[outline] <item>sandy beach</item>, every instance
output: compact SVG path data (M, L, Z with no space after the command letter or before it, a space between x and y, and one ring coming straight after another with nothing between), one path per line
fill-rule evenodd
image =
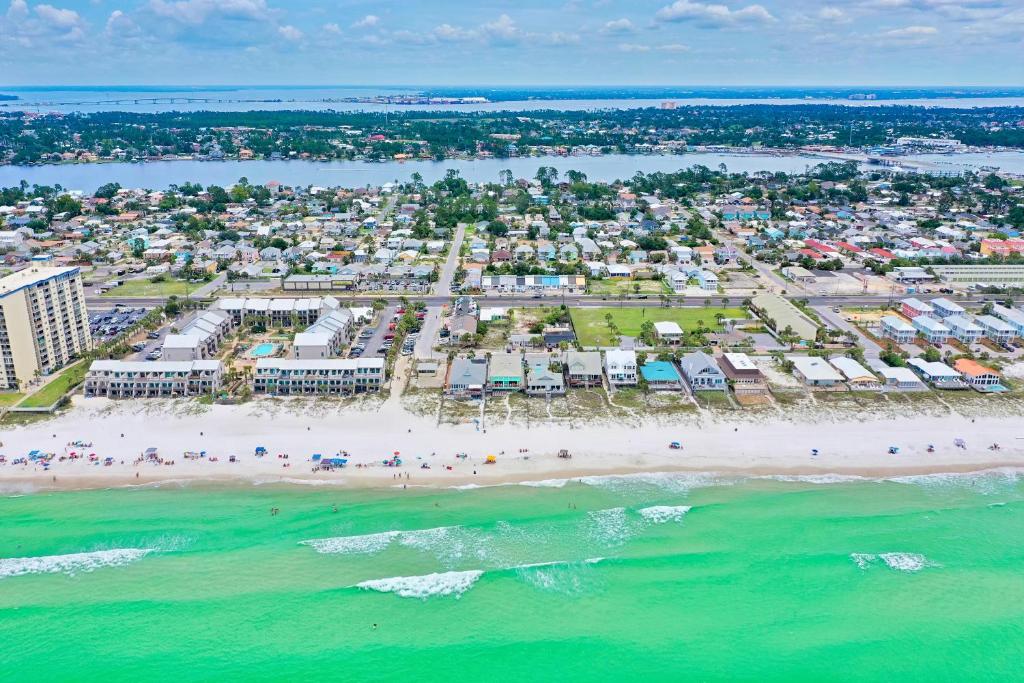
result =
M396 402L348 405L326 410L300 399L232 406L203 406L187 401L116 402L77 398L72 409L50 421L4 430L0 452L8 461L0 467L0 487L9 492L146 485L163 482L282 483L376 487L485 485L643 472L712 472L725 474L803 476L833 475L879 477L946 472L969 472L1004 467L1024 467L1024 421L1014 416L969 417L957 415L897 417L887 415L860 417L860 421L733 420L717 417L666 425L666 420L637 423L492 425L481 431L472 420L457 426L407 412ZM348 466L342 470L315 471L314 453L329 457L347 451ZM38 464L11 464L36 449L57 454L48 471ZM174 465L137 461L150 446ZM98 455L99 463L81 459L58 461L70 452ZM385 467L382 462L397 452L403 461L400 467ZM185 459L184 452L207 452L204 458ZM567 460L556 457L561 448L574 456ZM258 445L268 450L264 457L254 455ZM668 448L672 441L682 442L680 451ZM485 464L487 455L494 455L497 463ZM956 447L955 440L964 439L967 448ZM92 444L85 448L68 445L76 442ZM888 453L890 445L900 448L896 455Z

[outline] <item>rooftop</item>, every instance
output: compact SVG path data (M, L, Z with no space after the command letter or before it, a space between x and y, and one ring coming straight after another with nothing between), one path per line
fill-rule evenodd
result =
M0 279L0 297L6 296L21 289L61 275L78 272L80 268L74 267L29 267Z

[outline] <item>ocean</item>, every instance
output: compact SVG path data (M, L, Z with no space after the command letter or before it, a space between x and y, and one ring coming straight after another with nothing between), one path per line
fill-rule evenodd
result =
M936 475L879 481L850 478L726 478L709 475L638 475L479 488L358 490L337 486L156 487L0 497L0 654L3 681L326 680L371 681L988 680L1019 679L1024 646L1024 481L1013 471L968 475Z

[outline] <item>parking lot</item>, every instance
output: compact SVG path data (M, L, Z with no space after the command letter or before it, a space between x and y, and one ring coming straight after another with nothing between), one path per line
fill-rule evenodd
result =
M126 330L135 325L147 314L146 308L135 308L124 306L117 306L112 309L90 312L89 316L91 336L98 343L107 342L121 334Z
M397 324L397 318L401 318L400 308L396 306L387 306L379 312L375 324L366 326L357 336L350 352L350 357L384 357L392 344L395 332L394 328ZM413 333L407 341L402 350L404 355L410 355L419 336L418 333Z

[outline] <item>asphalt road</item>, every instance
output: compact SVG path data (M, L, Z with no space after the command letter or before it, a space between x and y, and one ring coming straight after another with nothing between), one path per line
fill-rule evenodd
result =
M466 226L463 224L458 224L446 262L443 268L435 289L435 296L451 297L451 287L455 272L459 265L461 247L465 238Z
M632 298L624 300L586 295L565 295L564 300L567 305L586 307L650 307L660 305L661 301L657 295L651 295L646 299ZM791 297L795 299L805 299L812 306L826 305L855 306L876 306L898 300L886 295L843 295L839 296L823 295L813 295L804 297ZM530 307L560 305L564 299L561 294L554 293L538 299L524 294L476 296L483 303L505 306ZM452 296L428 295L424 296L387 293L351 297L341 293L334 294L349 305L369 306L377 299L397 300L403 296L412 301L421 301L430 307L451 304ZM164 297L142 297L136 298L90 297L86 296L87 303L91 309L111 308L117 304L139 307L150 307L161 306L167 302ZM721 295L716 294L709 296L672 296L672 305L701 306L709 297L715 305L720 302ZM981 299L977 297L947 296L953 301L963 304L980 303ZM919 295L915 297L926 302L944 295ZM730 296L730 302L736 306L746 297Z

